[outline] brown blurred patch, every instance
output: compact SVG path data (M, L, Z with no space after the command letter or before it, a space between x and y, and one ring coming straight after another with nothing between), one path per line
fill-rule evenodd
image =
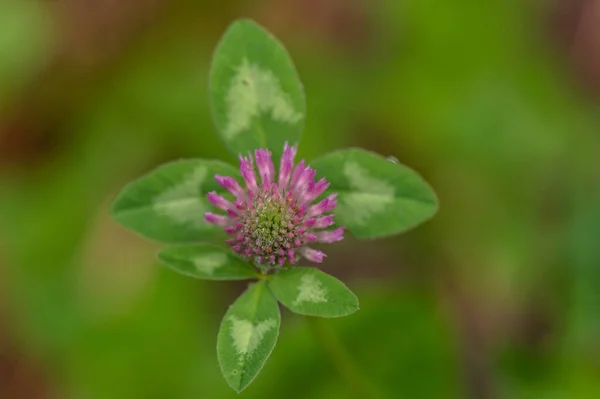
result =
M53 123L43 118L39 117L35 112L23 109L5 118L4 122L0 124L0 172L4 169L12 170L16 168L22 169L32 167L37 165L41 162L45 161L52 151L56 149L59 139L59 134Z
M35 77L17 93L13 94L12 103L8 108L0 110L0 170L8 168L28 169L41 163L57 149L57 143L69 133L60 128L66 124L73 112L91 97L98 82L98 77L110 71L107 67L121 59L129 47L151 23L159 17L164 0L99 1L83 0L59 0L49 5L57 39L48 59Z
M457 274L456 270L448 267L450 262L444 262L444 268L441 268L440 279L441 285L440 300L448 314L449 319L456 329L456 334L459 340L460 356L465 389L465 397L470 398L484 399L497 397L497 389L492 366L490 344L494 339L489 332L496 330L490 323L488 315L495 314L490 307L490 303L483 303L477 300L477 295L471 293L466 285ZM499 327L501 323L498 319L492 323Z
M305 31L310 35L322 40L341 46L348 52L362 54L369 48L374 30L368 11L371 7L375 7L376 1L356 0L276 0L272 1L265 1L260 16L260 20L265 22L268 27L275 32L280 32L288 29Z
M594 97L600 96L600 2L596 0L561 0L554 8L551 14L551 41L561 48L573 70L574 77L580 84L581 89Z
M56 396L52 395L39 365L35 365L30 359L26 359L16 348L12 346L8 337L3 337L0 329L0 397L7 399L48 399Z
M6 266L3 260L1 250L0 252L0 398L5 399L47 399L58 397L51 394L51 389L42 368L40 364L34 360L29 358L27 354L18 345L11 329L11 318L9 314L8 301L8 297L6 294L7 285L6 272Z
M149 24L154 20L161 6L165 4L165 0L130 0L126 1L114 0L97 1L93 0L59 0L56 5L59 33L61 40L61 54L69 64L84 67L93 67L110 60L119 55L124 48Z

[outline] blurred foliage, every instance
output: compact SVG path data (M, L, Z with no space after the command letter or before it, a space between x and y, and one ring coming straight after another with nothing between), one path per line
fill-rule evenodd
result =
M0 107L9 101L10 94L16 91L38 72L46 56L52 33L49 21L45 18L41 6L35 2L26 2L4 1L1 6L0 23Z
M345 281L361 298L361 310L349 319L328 322L373 384L390 397L431 398L596 398L600 389L600 226L600 166L597 103L579 84L569 51L547 32L551 5L532 1L354 1L350 2L302 1L219 2L218 6L189 1L99 2L94 8L84 1L0 1L0 398L236 398L220 377L214 346L220 317L244 285L233 288L187 279L159 267L153 259L158 247L123 230L108 218L108 205L123 183L167 160L188 156L234 160L215 137L208 110L207 83L209 56L228 22L243 15L255 18L281 37L298 67L307 93L307 120L300 154L312 158L328 150L356 145L394 157L422 172L440 195L441 211L431 222L406 235L376 244L347 239L323 266ZM280 343L257 381L243 394L248 397L346 398L351 395L302 319L285 312ZM585 51L578 62L595 62Z

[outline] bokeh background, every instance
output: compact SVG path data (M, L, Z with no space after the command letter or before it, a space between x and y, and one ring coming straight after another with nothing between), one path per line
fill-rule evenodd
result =
M353 316L324 323L348 350L368 385L387 398L527 398L572 399L600 397L600 78L600 2L595 0L274 0L205 2L194 0L0 0L0 399L177 399L238 397L220 376L215 347L219 320L245 283L208 283L185 278L160 267L154 257L159 246L130 233L109 218L109 206L116 193L128 181L166 161L182 157L220 158L234 162L214 133L207 102L207 76L212 50L228 24L238 17L251 17L274 32L290 50L306 89L309 115L299 154L309 159L339 147L360 146L395 158L421 172L440 194L441 210L433 220L402 236L367 243L350 237L331 248L322 268L346 282L360 296L361 310ZM339 372L305 320L284 310L280 342L257 379L239 398L343 398L364 397Z

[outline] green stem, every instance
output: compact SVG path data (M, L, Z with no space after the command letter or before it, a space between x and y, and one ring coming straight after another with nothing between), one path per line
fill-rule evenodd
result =
M353 397L360 398L382 398L381 394L368 382L365 376L360 370L358 366L347 350L333 331L325 324L324 320L317 317L306 317L314 337L335 367L342 378L350 393Z

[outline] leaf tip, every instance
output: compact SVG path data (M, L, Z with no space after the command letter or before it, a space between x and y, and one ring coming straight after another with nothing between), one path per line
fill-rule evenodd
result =
M248 385L249 384L236 386L229 382L229 380L227 380L227 382L230 388L234 390L237 394L240 394Z
M228 33L237 31L239 29L251 29L260 30L266 32L268 32L264 27L254 20L249 18L241 18L232 22L227 29L225 35L229 34Z

